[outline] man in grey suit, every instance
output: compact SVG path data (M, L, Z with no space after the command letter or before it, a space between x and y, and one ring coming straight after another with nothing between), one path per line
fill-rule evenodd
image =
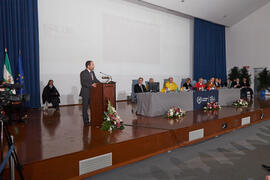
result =
M80 75L81 88L80 95L82 98L83 106L82 111L83 117L83 121L85 125L90 125L89 117L88 113L88 109L90 102L90 88L94 88L96 87L96 83L99 83L99 80L97 79L93 70L94 70L94 62L92 61L88 61L85 63L86 69L81 72Z

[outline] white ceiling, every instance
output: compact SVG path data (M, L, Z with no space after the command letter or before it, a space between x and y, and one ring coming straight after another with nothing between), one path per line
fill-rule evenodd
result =
M153 4L157 6L163 7L167 9L179 12L191 16L196 17L227 26L231 26L235 24L240 21L259 8L267 4L270 0L139 0L137 1Z

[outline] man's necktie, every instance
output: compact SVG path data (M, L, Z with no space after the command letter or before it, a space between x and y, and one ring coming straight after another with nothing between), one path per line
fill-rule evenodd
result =
M91 80L94 80L93 73L91 70L90 74L91 76Z
M142 85L140 85L141 91L144 92Z

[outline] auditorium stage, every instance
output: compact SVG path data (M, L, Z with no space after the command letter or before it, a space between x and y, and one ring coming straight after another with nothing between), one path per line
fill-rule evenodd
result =
M34 109L29 112L29 120L24 123L13 123L9 127L10 131L14 137L15 145L19 158L24 165L24 171L25 179L83 179L92 175L125 165L134 162L177 148L205 140L261 121L270 119L270 100L266 100L256 97L249 107L245 108L224 107L220 110L215 112L191 111L187 112L186 116L178 121L174 120L169 120L163 117L145 117L136 115L136 105L128 102L117 102L117 110L125 125L124 131L116 130L112 132L104 132L97 127L84 127L81 114L81 106L68 106L62 107L56 112L52 109L45 111ZM102 155L112 152L112 165L100 170L94 171L84 175L79 176L79 161Z

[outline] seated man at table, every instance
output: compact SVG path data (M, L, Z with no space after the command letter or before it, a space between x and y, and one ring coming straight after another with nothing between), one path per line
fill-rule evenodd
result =
M231 80L229 79L227 79L226 82L222 83L222 87L227 88L231 88Z
M195 85L196 90L199 91L203 91L205 87L205 85L203 83L203 78L199 78L199 80Z
M191 84L191 79L189 78L187 78L185 83L183 85L185 91L188 91L193 89L193 86Z
M216 89L217 89L221 87L221 79L220 78L216 78L215 80L215 84L214 82Z
M211 90L216 89L215 83L215 79L213 76L208 82L206 86L207 86L207 90Z
M241 88L240 79L238 78L236 79L234 79L236 80L232 82L231 85L232 88Z
M243 78L243 81L239 84L241 84L241 93L242 97L248 98L247 97L247 93L249 92L252 99L253 94L253 91L250 87L249 81L248 83L246 78Z
M169 81L166 82L163 89L162 88L161 92L174 92L178 90L178 85L174 82L173 81L173 77L169 77Z
M146 90L149 92L159 92L159 82L154 82L154 79L153 78L149 78L149 81L146 85Z
M141 77L139 77L138 82L139 83L134 86L134 93L140 93L147 92L147 91L144 84L143 83L143 78Z

